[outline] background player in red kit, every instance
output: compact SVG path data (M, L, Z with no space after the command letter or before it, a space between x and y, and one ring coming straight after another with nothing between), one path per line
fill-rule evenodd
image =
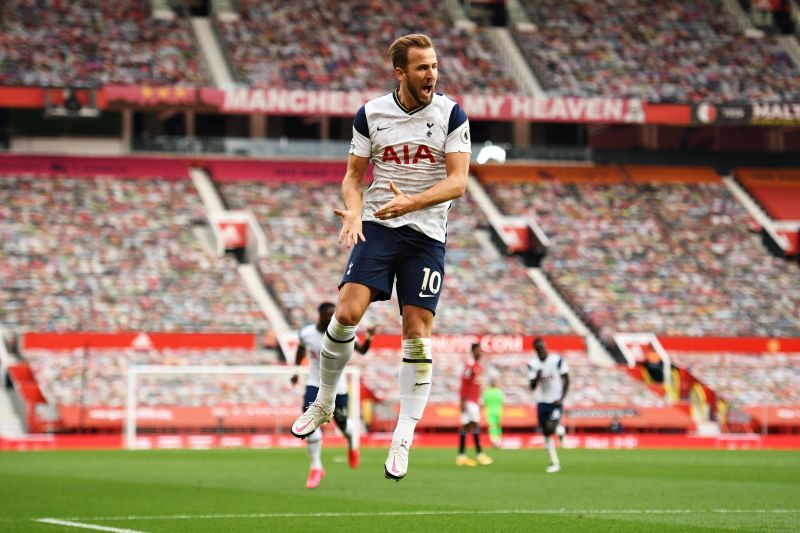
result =
M482 370L480 362L483 353L479 343L473 343L471 347L472 357L466 364L462 376L460 394L461 420L462 427L459 431L459 454L456 461L457 466L471 466L492 464L493 460L483 452L480 443L480 408L481 388L480 381ZM476 459L472 459L465 454L466 440L468 432L473 434L476 453Z

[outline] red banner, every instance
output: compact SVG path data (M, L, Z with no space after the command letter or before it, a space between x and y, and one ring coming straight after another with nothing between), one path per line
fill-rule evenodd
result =
M712 167L652 166L626 165L624 169L630 179L635 182L683 183L721 183L721 177Z
M202 429L248 427L287 427L297 415L296 405L284 406L256 405L236 406L220 405L213 407L142 406L137 409L137 428L161 428ZM571 406L566 409L563 423L569 427L606 429L614 417L618 417L624 429L652 429L688 431L693 425L689 415L676 407L646 408L631 406ZM77 429L81 427L106 430L122 430L125 418L125 408L94 406L81 409L77 406L59 406L60 424L63 429ZM418 427L445 429L459 427L460 411L456 404L432 404L427 407ZM504 410L503 426L507 428L534 428L537 422L536 407L532 405L507 406ZM800 424L799 418L794 425Z
M132 157L84 157L25 155L0 155L0 174L30 174L42 176L52 176L65 175L76 177L112 176L116 178L137 178L150 177L187 179L189 167L185 160L170 158Z
M764 353L777 352L800 352L800 338L773 338L743 337L679 337L657 336L664 348L669 351L702 352Z
M620 167L611 165L581 165L567 166L518 164L510 163L508 164L497 164L473 165L470 170L478 176L482 182L501 182L505 183L518 182L528 182L555 181L567 183L622 183L625 178Z
M615 415L625 429L655 429L688 431L693 425L691 418L683 411L675 407L647 408L632 406L608 406L568 406L561 421L565 426L573 428L608 428ZM456 404L433 404L426 408L420 427L453 428L458 426L461 412ZM537 423L536 405L527 405L507 406L503 412L503 426L507 428L534 428Z
M251 333L163 333L129 332L127 333L25 333L22 338L22 344L23 350L37 349L58 350L72 350L87 347L94 348L145 349L178 349L182 348L201 349L213 349L230 348L253 349L256 345L255 335Z
M800 122L800 102L728 104L685 104L649 103L634 99L566 97L533 97L521 95L467 95L450 95L460 102L472 120L513 120L572 123L689 125L693 123L710 124L796 125ZM183 86L126 86L108 85L95 92L98 109L120 110L124 108L147 109L190 109L206 112L241 114L266 114L275 115L352 117L363 103L382 94L382 91L318 91L244 88L224 90ZM44 89L37 87L1 87L0 92L0 107L41 109L44 105Z
M470 118L476 120L520 120L554 122L605 123L644 123L646 119L644 106L641 101L604 98L558 97L533 97L518 95L448 95L461 104ZM292 90L284 89L253 89L243 88L221 91L221 95L204 89L203 102L218 101L220 111L230 113L261 113L283 115L353 116L360 106L383 93L374 91L357 92Z
M486 354L496 354L533 352L532 344L536 336L530 335L434 335L432 341L432 352L455 353L468 353L473 343L479 343ZM553 351L566 350L585 351L586 347L584 338L577 335L566 335L562 336L550 335L543 335L549 350ZM402 337L398 335L379 335L374 336L372 343L372 348L397 349L402 349Z
M800 406L749 406L742 409L748 414L761 426L772 428L780 427L787 428L792 428L800 426Z
M217 160L198 160L197 164L205 167L216 181L254 180L277 181L298 181L313 180L323 182L341 183L346 169L346 161L321 161L310 163L299 161L262 160L238 159L221 159Z
M749 191L768 212L773 219L780 220L800 220L800 169L792 168L740 168L735 170L735 174L738 180L744 184Z
M201 90L193 87L183 86L126 86L110 85L102 88L107 106L113 106L123 104L132 104L139 107L177 106L202 107L204 103L201 97Z
M151 407L140 406L137 410L137 428L179 428L192 429L224 427L232 428L239 427L263 427L288 426L297 416L297 405L289 406L250 405L244 406L190 407L161 406ZM107 430L121 430L124 424L126 413L123 407L86 406L82 411L78 406L58 406L61 425L63 429L76 429L82 427Z
M44 106L44 89L36 87L0 87L0 108L35 109L42 109Z
M264 114L275 115L352 117L364 103L385 93L382 91L312 91L277 88L267 89L240 88L224 90L212 88L132 86L108 86L103 89L103 101L111 108L134 107L141 108L180 107L197 108L235 114ZM634 99L619 99L596 97L533 97L521 95L498 95L466 94L462 95L447 95L460 102L472 120L518 120L548 122L594 123L616 123L691 124L691 106L682 104L653 104Z

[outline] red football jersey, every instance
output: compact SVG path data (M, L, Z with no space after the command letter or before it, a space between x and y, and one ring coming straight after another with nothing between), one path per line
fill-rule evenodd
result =
M462 375L460 395L461 399L479 403L481 393L479 379L482 369L479 363L472 359L465 365L465 367Z

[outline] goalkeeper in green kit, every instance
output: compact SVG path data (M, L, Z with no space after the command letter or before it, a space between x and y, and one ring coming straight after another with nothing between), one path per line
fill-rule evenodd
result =
M501 447L502 439L502 417L505 400L503 392L496 385L496 381L491 379L490 386L485 389L483 396L483 403L485 410L489 436L490 440L495 448Z

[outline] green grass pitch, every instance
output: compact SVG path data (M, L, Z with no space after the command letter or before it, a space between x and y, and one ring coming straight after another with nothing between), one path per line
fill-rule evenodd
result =
M315 491L304 488L308 464L305 448L288 450L116 451L0 452L0 531L133 531L137 532L224 531L437 531L681 531L707 529L728 529L746 531L800 531L800 453L772 451L625 451L561 450L562 473L545 474L546 454L541 450L492 450L495 465L473 468L454 466L455 450L412 448L409 476L398 483L383 478L384 449L363 449L360 469L349 470L342 449L326 449L323 456L328 474Z

